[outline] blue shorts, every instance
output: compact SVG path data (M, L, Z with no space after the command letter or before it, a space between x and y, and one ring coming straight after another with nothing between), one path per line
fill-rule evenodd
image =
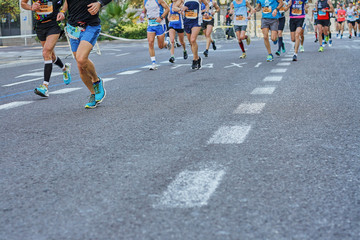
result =
M147 28L147 32L154 32L156 33L156 37L157 36L163 35L166 31L166 25L164 24L162 25L152 26L148 26Z
M79 39L74 39L70 38L70 42L71 48L73 52L76 52L81 41L86 41L90 43L94 46L96 42L101 30L101 26L99 25L97 26L87 26L85 30L80 33L80 35Z
M193 27L201 27L201 25L200 25L198 20L196 19L192 20L194 21L188 21L185 23L184 21L184 30L187 34L191 34L191 31Z

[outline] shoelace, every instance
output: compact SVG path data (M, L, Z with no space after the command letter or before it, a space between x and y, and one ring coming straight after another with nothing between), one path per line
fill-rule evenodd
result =
M90 95L89 98L89 103L91 103L95 101L95 95Z

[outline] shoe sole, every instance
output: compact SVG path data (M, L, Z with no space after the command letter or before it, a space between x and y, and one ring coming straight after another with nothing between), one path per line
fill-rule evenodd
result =
M41 92L40 92L36 89L34 89L34 93L42 97L47 97L50 95L46 95Z

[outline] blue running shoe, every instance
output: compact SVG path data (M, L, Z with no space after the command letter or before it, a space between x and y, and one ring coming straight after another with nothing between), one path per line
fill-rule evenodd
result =
M273 42L275 46L278 42L278 39L277 39L274 41Z
M90 109L96 108L97 104L97 102L95 100L95 94L91 94L89 98L89 102L85 105L85 108Z
M267 57L266 61L269 62L273 61L273 55L271 54L270 53Z
M285 53L286 52L285 45L283 42L282 47L282 52Z
M93 84L94 89L95 93L95 100L97 103L101 103L105 97L106 96L106 92L103 85L103 81L99 76L99 81Z
M47 97L49 96L48 89L46 86L42 85L38 86L40 87L34 89L34 93L42 97Z
M67 85L71 83L71 77L70 70L71 66L70 63L66 63L65 66L65 70L63 70L63 79L65 84Z

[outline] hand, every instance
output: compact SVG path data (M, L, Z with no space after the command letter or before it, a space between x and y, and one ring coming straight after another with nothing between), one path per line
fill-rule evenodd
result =
M184 6L182 7L181 8L181 12L184 13L187 9L188 11L188 7Z
M156 22L161 23L162 19L159 17L157 17Z
M92 15L96 15L99 11L101 7L101 4L98 2L94 2L96 3L92 3L88 5L87 4L88 10L88 12Z
M33 3L31 7L31 11L36 11L40 10L40 6L39 2L34 2L36 3Z
M57 17L56 21L61 21L65 19L65 14L63 12L59 12L57 15Z
M278 12L276 8L272 13L272 16L275 17L276 17L276 16ZM275 11L276 11L276 12L275 13Z
M142 23L144 20L145 14L142 12L140 15L139 19Z
M255 14L257 12L256 9L254 9L250 12L253 14Z
M204 15L205 17L209 17L209 15L206 11Z

